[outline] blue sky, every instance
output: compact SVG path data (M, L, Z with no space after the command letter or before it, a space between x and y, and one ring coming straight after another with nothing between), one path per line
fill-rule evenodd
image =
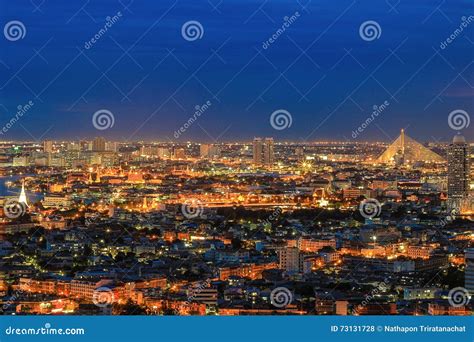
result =
M25 38L13 41L0 36L0 124L4 125L15 113L16 107L32 100L35 105L3 135L4 139L39 139L54 138L75 139L100 135L110 138L125 140L149 139L179 141L214 141L247 140L255 136L272 136L279 140L311 141L328 139L354 141L389 140L395 138L401 128L406 127L408 134L422 141L450 139L455 133L448 125L448 113L461 108L472 117L474 88L474 20L443 49L439 46L460 26L464 17L474 15L473 1L464 0L439 1L421 0L380 1L328 0L310 1L218 0L102 1L18 0L12 1L0 0L0 22L3 27L13 19L22 22L26 31ZM92 123L92 115L99 109L107 109L114 114L114 126L99 132ZM286 109L292 116L292 126L276 131L269 122L270 116L277 109ZM191 20L198 21L203 27L202 39L191 41L184 39L181 32L182 25ZM379 39L365 41L359 34L360 25L368 20L377 22L381 30ZM355 140L351 135L371 114L373 106L389 101L389 105ZM193 115L195 107L208 101L213 104L177 139L172 135ZM88 49L84 46L105 24L106 18L120 11L123 16ZM262 46L282 25L285 18L296 14L300 15L267 49ZM472 124L461 132L471 140L474 136Z

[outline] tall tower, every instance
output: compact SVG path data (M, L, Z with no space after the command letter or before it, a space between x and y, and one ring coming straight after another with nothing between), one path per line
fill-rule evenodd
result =
M304 148L302 146L298 146L297 148L296 146L295 153L296 157L298 161L303 161L305 156L304 155Z
M264 141L264 147L263 151L264 155L264 164L268 166L272 166L274 161L274 143L273 138L265 138Z
M21 193L20 193L18 201L21 204L25 204L23 205L28 206L26 194L24 186L24 181L23 179L22 186Z
M253 145L253 161L255 165L260 165L271 166L274 161L274 143L273 138L254 138Z
M465 252L465 261L466 265L465 272L465 287L469 292L470 294L474 295L474 248L468 248Z
M97 152L104 152L106 149L106 142L104 138L102 137L97 137L93 140L92 145L92 151Z
M263 142L262 138L254 138L253 143L253 163L257 165L263 164L262 163L263 143Z
M53 142L50 140L47 140L43 141L43 151L46 153L52 153L53 151Z
M201 144L200 147L200 157L203 158L207 158L209 157L209 153L211 146L210 144Z
M450 209L456 209L460 210L463 202L469 196L469 179L470 175L469 146L463 136L458 134L453 138L453 142L449 146L447 151L448 163L448 201Z

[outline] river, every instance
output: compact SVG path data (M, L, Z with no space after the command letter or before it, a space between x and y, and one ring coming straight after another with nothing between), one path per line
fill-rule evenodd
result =
M19 196L20 192L21 192L21 188L7 187L6 182L14 182L24 177L30 176L32 175L22 175L20 176L4 176L0 177L0 197L11 196ZM43 195L40 193L28 191L26 188L26 192L28 203L33 203L43 198Z

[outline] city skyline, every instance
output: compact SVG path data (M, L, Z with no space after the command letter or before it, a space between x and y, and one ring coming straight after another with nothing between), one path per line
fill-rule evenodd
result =
M98 137L104 138L108 141L124 144L134 144L138 143L157 144L184 144L188 143L203 144L229 144L233 143L246 144L252 144L255 138L273 138L275 144L296 144L307 145L324 143L353 144L375 144L379 143L384 144L392 144L397 141L398 137L395 135L393 140L356 140L346 140L326 139L305 141L301 141L289 139L278 139L271 135L257 135L247 138L224 140L217 141L210 139L197 139L177 141L175 140L161 140L157 138L142 139L138 138L129 141L118 138L108 138L98 132L94 135L92 134L88 136L76 137L74 139L68 138L59 139L51 138L38 140L32 139L15 139L11 140L7 139L0 139L0 143L28 143L43 144L44 141L59 142L68 142L91 141ZM445 140L434 140L436 139L421 140L420 143L425 144L450 144L455 136L463 136L468 144L473 144L474 140L468 140L465 135L460 132L454 132L451 137L449 137Z
M362 325L363 320L348 317L342 326L332 317L326 330L334 335L366 333L404 333L409 324L428 332L470 333L473 327L423 326L430 316L472 316L474 309L474 111L474 3L470 0L363 1L359 0L255 0L65 1L0 0L0 149L0 317L13 326L21 316L45 316L56 325L54 317L125 316L167 316L314 316L314 322L326 321L322 316L400 316L404 326ZM300 329L291 324L286 331L294 337ZM8 327L5 334L23 330ZM249 337L262 338L243 328ZM42 323L49 334L52 323ZM64 330L85 333L83 328Z
M3 314L162 315L467 315L471 314L473 217L474 210L472 154L463 137L457 134L449 146L440 146L440 154L434 154L402 131L398 141L389 146L372 143L357 149L352 144L277 145L272 138L255 138L252 144L139 144L123 149L104 138L63 144L45 140L40 148L33 146L18 149L12 143L0 146L0 201L3 215L0 221L0 246L6 253L0 260L0 271L7 276L0 284L0 291L4 296ZM21 266L29 270L28 276L16 275L17 260L21 260Z

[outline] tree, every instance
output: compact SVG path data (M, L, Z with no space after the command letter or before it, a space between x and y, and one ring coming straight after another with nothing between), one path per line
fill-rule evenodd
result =
M134 303L130 300L128 300L126 304L123 305L118 308L119 315L144 315L146 314L146 310L142 307L141 306Z
M233 248L236 249L241 249L242 247L242 241L240 239L236 238L232 238L231 243Z

